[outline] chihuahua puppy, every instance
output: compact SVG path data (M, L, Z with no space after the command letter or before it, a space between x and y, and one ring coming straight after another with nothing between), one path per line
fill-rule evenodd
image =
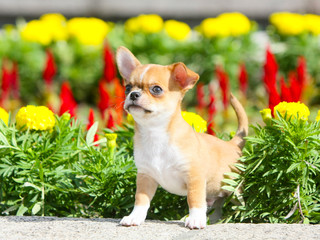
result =
M241 150L245 143L244 138L248 132L248 119L243 107L232 94L230 100L238 119L238 130L232 140L226 142L205 133L197 133L181 116L181 102L186 92L194 86L199 78L198 74L190 70L182 62L166 66L151 64L142 65L134 55L126 47L118 47L116 58L119 71L125 81L126 95L124 109L133 116L135 123L134 148L134 157L137 170L136 191L134 208L130 215L123 218L119 224L126 226L137 226L144 222L152 199L159 184L170 193L187 196L189 215L186 219L185 226L191 229L205 229L207 205L211 206L216 201L222 203L221 198L228 196L229 192L222 189L224 174L236 170L233 165L241 155Z

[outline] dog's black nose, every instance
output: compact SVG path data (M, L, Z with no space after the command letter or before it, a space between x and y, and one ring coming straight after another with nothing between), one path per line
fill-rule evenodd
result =
M130 100L134 101L140 97L142 95L140 94L142 93L138 92L135 91L131 93L130 96Z

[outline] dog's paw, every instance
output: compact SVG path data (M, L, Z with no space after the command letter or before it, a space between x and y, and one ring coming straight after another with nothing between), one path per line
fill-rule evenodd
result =
M189 228L190 229L202 229L206 227L206 223L207 219L206 214L206 209L198 208L197 208L190 209L190 211L189 217L187 217L185 221L185 226Z
M145 221L147 213L148 207L146 206L135 206L132 212L129 216L124 217L120 222L120 225L125 226L138 226L140 225Z

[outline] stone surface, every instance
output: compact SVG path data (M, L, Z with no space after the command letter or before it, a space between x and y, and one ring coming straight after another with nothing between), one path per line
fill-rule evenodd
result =
M146 239L159 239L163 240L167 239L186 240L190 239L194 240L201 239L213 239L217 240L222 239L226 240L249 239L264 239L268 240L275 239L295 240L300 239L312 240L320 239L320 225L276 224L223 224L209 225L205 230L190 230L185 228L183 222L175 221L166 222L156 221L148 221L142 225L137 227L125 227L119 226L119 219L92 219L70 218L42 217L17 217L12 216L8 217L0 217L0 240L14 240L18 239L29 240L57 239L84 240L115 239L121 240Z

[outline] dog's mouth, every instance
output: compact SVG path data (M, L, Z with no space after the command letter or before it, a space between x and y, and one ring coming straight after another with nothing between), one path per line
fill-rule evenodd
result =
M127 106L126 109L129 113L133 110L133 111L136 110L142 110L146 113L149 114L147 113L152 113L152 111L144 108L142 106L135 104L131 104Z

